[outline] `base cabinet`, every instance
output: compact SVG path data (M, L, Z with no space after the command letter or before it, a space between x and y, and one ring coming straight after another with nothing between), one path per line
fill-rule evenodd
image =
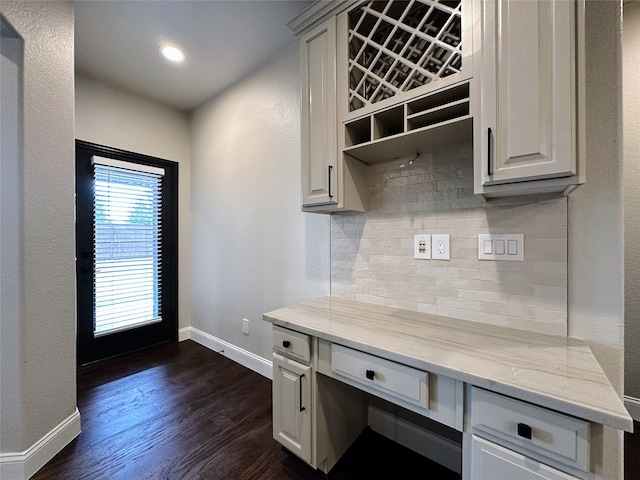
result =
M273 436L282 445L308 463L312 462L312 435L311 420L312 416L311 399L311 367L286 358L274 352L273 362Z
M473 434L472 438L471 455L470 480L540 480L544 479L553 480L578 480L578 478L560 471L523 455L498 445Z

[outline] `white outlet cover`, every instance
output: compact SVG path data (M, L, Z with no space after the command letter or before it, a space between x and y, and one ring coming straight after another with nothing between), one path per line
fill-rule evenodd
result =
M435 260L450 260L450 234L432 234L431 237L431 243L432 247L431 258Z
M249 335L250 333L250 329L249 331L250 326L250 322L248 319L244 318L243 317L242 324L242 330L243 334Z
M425 234L419 235L414 235L414 259L431 259L431 235Z

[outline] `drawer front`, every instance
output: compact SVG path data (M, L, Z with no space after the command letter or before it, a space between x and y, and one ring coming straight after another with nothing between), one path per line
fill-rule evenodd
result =
M285 356L299 360L305 363L310 363L310 337L311 336L277 326L273 326L273 344L274 350Z
M376 391L382 392L418 406L428 409L428 373L423 371L336 344L332 344L331 351L331 372L338 377L344 377Z
M568 474L513 451L473 435L471 451L471 472L469 478L474 479L509 480L578 480L578 478Z
M472 388L471 426L475 433L483 432L521 447L529 452L547 457L589 472L589 423L581 420L478 388Z

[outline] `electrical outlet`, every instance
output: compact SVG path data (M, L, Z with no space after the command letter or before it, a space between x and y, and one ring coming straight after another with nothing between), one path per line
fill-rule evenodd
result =
M242 323L242 330L243 334L249 335L250 333L250 320L243 318Z
M414 235L414 259L431 259L431 235Z
M441 260L450 260L450 234L433 234L431 237L432 245L432 249L431 258Z

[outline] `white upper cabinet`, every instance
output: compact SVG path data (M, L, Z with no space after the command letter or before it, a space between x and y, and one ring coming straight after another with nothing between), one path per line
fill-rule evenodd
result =
M583 4L578 1L495 0L481 0L480 27L476 29L476 38L479 46L474 55L474 89L473 94L475 181L476 192L487 197L535 193L569 192L584 181L584 131L582 55L583 49Z
M317 3L288 24L301 41L302 120L302 170L303 210L324 213L367 210L366 165L400 159L413 159L418 154L457 144L474 142L474 192L486 198L530 194L567 194L585 181L584 62L584 0L419 0L403 1L381 0L340 0Z
M336 16L331 16L318 26L307 32L300 38L300 55L302 94L301 139L301 162L303 205L303 211L323 213L331 213L345 211L364 211L366 196L366 165L342 153L337 142L338 123L336 109Z
M303 205L308 206L333 204L337 203L332 191L336 184L336 160L337 152L336 137L337 127L336 123L335 62L335 44L336 40L335 17L331 17L300 39L300 52L302 95L301 140L302 149Z

